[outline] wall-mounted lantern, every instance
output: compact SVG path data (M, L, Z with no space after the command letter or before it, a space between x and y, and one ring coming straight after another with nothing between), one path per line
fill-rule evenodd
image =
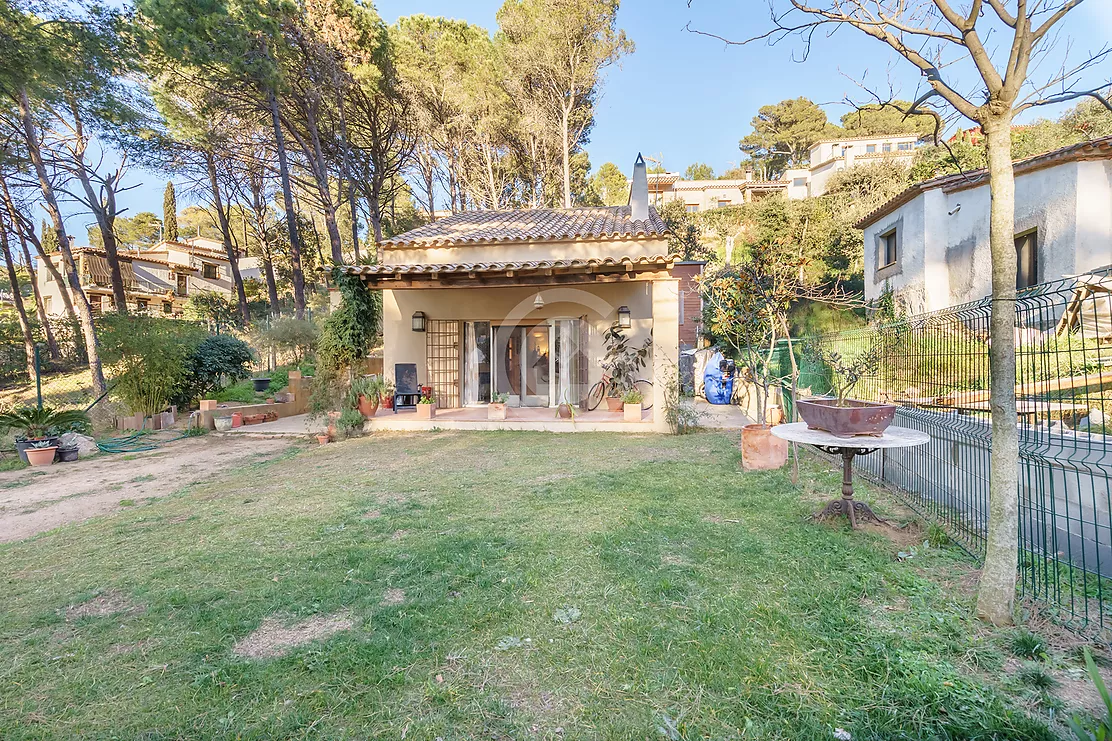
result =
M618 321L620 328L627 329L631 327L631 313L628 306L622 305L618 310Z
M545 304L544 300L540 293L538 293L535 298L533 304L535 309L539 310L543 308Z
M416 311L412 316L412 331L417 332L426 332L426 318L424 312L420 311Z

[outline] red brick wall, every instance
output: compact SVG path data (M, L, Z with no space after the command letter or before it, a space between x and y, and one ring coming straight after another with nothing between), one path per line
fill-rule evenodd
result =
M679 331L679 339L681 350L697 346L701 322L702 308L701 296L695 279L702 273L704 262L677 262L673 269L673 275L679 279L679 288L681 305Z

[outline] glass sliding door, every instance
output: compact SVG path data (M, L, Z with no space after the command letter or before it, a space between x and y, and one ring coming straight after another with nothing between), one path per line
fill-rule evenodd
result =
M553 374L552 339L552 327L548 323L529 327L522 327L524 352L522 356L523 368L523 378L521 406L551 407L553 393L552 378Z
M510 406L519 406L522 383L522 339L521 328L516 326L496 326L493 333L494 345L493 351L494 365L494 393L507 395Z
M555 391L555 404L567 403L573 405L578 405L585 394L585 390L581 388L580 377L582 355L580 346L580 331L579 320L573 319L556 320L554 330L555 350L554 354L556 386Z
M464 323L464 405L473 405L489 403L492 397L491 326L490 322L478 321Z

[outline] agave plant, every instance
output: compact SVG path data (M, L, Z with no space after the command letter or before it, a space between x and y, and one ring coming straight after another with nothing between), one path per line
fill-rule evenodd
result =
M91 422L85 411L75 410L56 410L49 407L24 407L0 414L0 430L16 430L20 437L33 440L77 428L87 427Z

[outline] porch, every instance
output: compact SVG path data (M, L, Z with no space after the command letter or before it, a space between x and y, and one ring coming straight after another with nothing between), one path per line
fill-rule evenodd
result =
M599 409L592 412L578 412L573 420L559 419L553 409L530 407L507 408L507 420L488 420L486 408L480 406L438 410L433 420L418 419L413 409L400 410L396 415L392 410L382 409L364 425L365 431L393 431L416 432L441 429L478 430L526 430L556 432L656 432L651 411L643 412L641 422L625 423L622 413ZM221 434L302 437L307 434L324 433L328 422L322 418L312 419L304 414L266 423L240 427ZM700 426L716 429L738 429L752 422L740 407L731 405L712 405L696 399L693 404L700 415Z

